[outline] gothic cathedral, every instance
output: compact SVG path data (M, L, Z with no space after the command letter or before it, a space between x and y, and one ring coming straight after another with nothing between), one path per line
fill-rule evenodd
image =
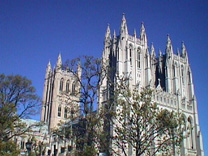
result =
M185 116L187 128L193 127L188 138L184 139L180 155L197 156L204 156L202 136L199 125L197 103L194 91L194 87L191 70L188 58L188 54L184 43L182 41L181 53L178 49L176 54L174 54L171 40L169 34L167 37L166 49L164 55L160 50L157 58L153 44L149 50L144 24L142 23L139 37L138 38L135 30L133 36L129 35L125 15L123 15L120 30L120 34L117 36L114 30L113 36L111 36L109 24L105 35L104 48L102 58L104 60L108 60L110 68L116 69L115 74L121 75L126 74L130 75L129 86L134 87L136 86L139 91L147 86L154 90L152 100L158 104L160 108L182 112ZM108 83L104 82L101 88L99 100L99 108L104 103L106 95L103 93L107 93Z
M139 37L138 37L135 30L133 36L129 35L125 17L123 14L120 30L120 34L116 35L115 30L111 37L110 27L108 25L105 37L102 59L108 60L111 67L116 69L116 72L121 74L126 73L130 74L131 78L130 83L129 81L130 86L137 86L138 89L149 86L150 88L154 90L153 101L157 103L161 107L166 109L179 111L185 114L187 128L188 127L193 127L188 138L184 139L182 146L181 155L196 156L204 156L202 136L200 129L198 116L197 103L194 91L194 87L191 68L189 63L187 50L184 43L182 43L181 51L177 50L177 54L174 54L170 36L167 36L167 40L165 54L160 51L157 57L153 44L152 44L149 50L144 24L142 23ZM79 107L77 103L72 103L70 109L65 105L67 99L63 96L62 92L68 93L72 98L80 98L78 97L73 97L73 93L78 88L76 78L69 71L61 69L62 63L60 54L57 61L56 67L52 70L50 62L47 67L44 88L41 121L48 123L50 129L56 127L59 122L65 120L69 114L69 110L75 107ZM102 89L100 92L98 104L99 104L98 109L100 108L104 99L103 93L107 87L107 81L102 84ZM78 75L81 75L81 70L78 70Z

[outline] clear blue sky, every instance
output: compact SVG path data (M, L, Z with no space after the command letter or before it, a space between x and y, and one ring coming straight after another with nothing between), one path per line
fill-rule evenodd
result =
M104 36L108 22L112 32L114 28L118 34L122 16L125 12L127 21L129 33L133 34L134 27L137 31L138 35L142 21L145 25L149 44L153 42L156 50L160 49L164 52L168 33L170 36L173 44L174 52L177 48L181 48L181 41L184 41L188 51L189 59L192 69L195 86L196 95L198 102L199 119L204 141L205 155L208 154L208 104L207 100L208 94L208 7L208 1L194 0L143 0L139 1L107 0L74 0L62 1L18 0L0 0L0 73L9 74L19 74L25 76L33 81L33 85L36 87L38 95L42 96L46 66L50 59L54 66L59 53L61 53L63 61L83 55L92 55L97 57L101 57L103 45Z

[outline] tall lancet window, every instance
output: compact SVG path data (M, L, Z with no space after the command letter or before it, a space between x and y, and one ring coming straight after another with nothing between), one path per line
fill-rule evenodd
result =
M192 119L190 116L188 119L188 127L190 132L189 139L190 137L189 143L190 141L190 148L193 149L194 147L193 134L193 128L192 123Z
M69 80L67 80L66 85L66 92L69 93Z
M189 70L188 73L188 82L191 83L191 74Z
M61 117L61 105L59 105L58 108L58 117Z
M71 94L74 95L76 90L76 83L75 80L72 84L72 90Z
M176 76L176 74L175 71L176 73L175 67L177 66L173 65L172 68L173 74L173 78L177 77Z
M181 66L181 74L182 82L184 85L184 68L185 67Z
M64 83L63 77L60 81L60 83L59 90L62 91L63 91L63 81Z
M139 47L137 50L137 68L141 68L141 49Z
M64 117L66 120L68 112L68 108L66 107L65 106L64 113Z
M129 55L130 61L130 65L132 65L132 48L133 50L132 45L130 45L129 48Z

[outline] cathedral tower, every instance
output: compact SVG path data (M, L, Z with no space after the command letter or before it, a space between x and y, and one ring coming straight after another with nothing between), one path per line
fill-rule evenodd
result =
M110 68L115 69L115 72L110 76L115 80L115 74L122 75L130 75L130 87L140 89L148 86L149 87L154 90L153 97L153 101L157 103L160 108L182 112L185 116L186 120L186 127L190 129L190 134L188 138L184 139L182 146L181 155L200 156L204 156L202 137L199 125L197 103L194 91L194 87L191 68L189 63L187 50L184 43L182 42L181 55L179 49L175 55L169 34L167 38L165 53L160 50L157 58L154 47L152 43L150 50L148 47L147 37L144 23L141 24L140 34L138 39L135 29L133 35L131 36L128 31L125 15L123 15L120 30L120 34L116 36L115 30L112 39L111 37L109 24L108 24L104 45L103 56L102 54L103 60L108 60ZM100 95L104 95L99 97L99 110L105 102L109 82L105 81L100 88Z
M59 54L56 65L54 69L51 68L51 64L49 60L49 62L46 71L43 96L43 101L41 117L41 121L47 123L50 129L53 128L57 127L58 123L60 123L60 121L69 121L74 112L76 114L74 115L79 115L79 105L77 102L79 97L75 96L75 92L77 92L78 91L80 87L76 77L73 73L66 69L64 70L62 66L62 61L61 54ZM81 75L81 69L77 69L77 74L80 79Z

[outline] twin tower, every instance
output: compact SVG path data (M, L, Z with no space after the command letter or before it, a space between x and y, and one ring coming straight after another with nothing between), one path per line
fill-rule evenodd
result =
M115 71L111 77L116 78L115 74L124 75L129 75L130 79L129 84L131 88L136 87L140 89L147 86L154 90L153 97L153 101L157 103L162 108L182 112L185 116L187 129L189 128L190 136L184 140L182 146L181 155L200 156L204 156L202 138L199 125L197 103L195 95L191 69L189 63L187 50L183 42L180 52L178 49L176 55L174 52L170 37L168 35L166 46L165 53L160 52L157 56L153 45L153 43L149 50L145 28L143 22L141 28L140 33L138 37L135 30L133 35L129 35L128 31L127 22L125 17L123 14L119 35L116 35L115 30L112 36L109 25L105 34L104 47L102 57L103 60L108 60L109 64ZM73 92L79 87L73 74L61 68L62 64L60 55L59 55L55 69L52 70L49 62L46 73L43 97L43 103L41 120L49 124L49 128L53 128L57 126L58 122L65 119L69 115L68 110L78 106L78 104L71 104L71 108L66 107L64 98L60 92L65 91L71 96L73 96ZM107 79L102 85L100 92L98 104L99 103L98 109L102 106L108 93L107 89L108 84ZM81 76L81 70L77 70L79 75ZM72 98L78 98L77 96Z

